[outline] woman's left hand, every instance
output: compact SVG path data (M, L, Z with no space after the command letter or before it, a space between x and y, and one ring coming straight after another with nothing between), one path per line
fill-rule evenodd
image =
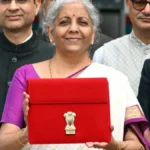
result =
M107 150L117 150L119 146L119 144L113 137L113 135L110 143L104 142L87 142L86 144L88 148L93 148L91 147L97 148L101 148ZM115 127L111 126L111 132L115 129L113 128Z

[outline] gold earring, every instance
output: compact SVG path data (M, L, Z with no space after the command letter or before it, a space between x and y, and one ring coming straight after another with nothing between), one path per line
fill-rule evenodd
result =
M53 41L54 40L50 39L50 42L53 43Z

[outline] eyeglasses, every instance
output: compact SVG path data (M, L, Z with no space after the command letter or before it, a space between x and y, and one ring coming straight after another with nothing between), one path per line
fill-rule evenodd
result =
M133 8L136 10L141 11L145 8L148 3L150 4L150 2L148 2L145 0L131 0L133 5Z
M0 4L10 4L12 1L13 0L0 0ZM16 3L20 4L24 4L28 2L30 0L15 0Z

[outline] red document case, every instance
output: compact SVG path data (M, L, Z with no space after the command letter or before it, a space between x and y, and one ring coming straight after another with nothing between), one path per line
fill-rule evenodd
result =
M72 78L70 79L66 78L64 79L29 79L27 83L27 92L30 96L28 120L28 133L29 143L34 144L44 144L67 143L82 143L99 141L100 142L110 142L111 138L110 121L110 116L109 93L108 82L106 78Z

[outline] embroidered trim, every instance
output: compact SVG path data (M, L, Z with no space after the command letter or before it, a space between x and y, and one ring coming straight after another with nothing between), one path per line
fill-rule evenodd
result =
M126 110L126 117L125 118L126 120L136 118L141 118L142 117L143 119L144 115L140 109L138 105L134 105L136 106L128 107Z

